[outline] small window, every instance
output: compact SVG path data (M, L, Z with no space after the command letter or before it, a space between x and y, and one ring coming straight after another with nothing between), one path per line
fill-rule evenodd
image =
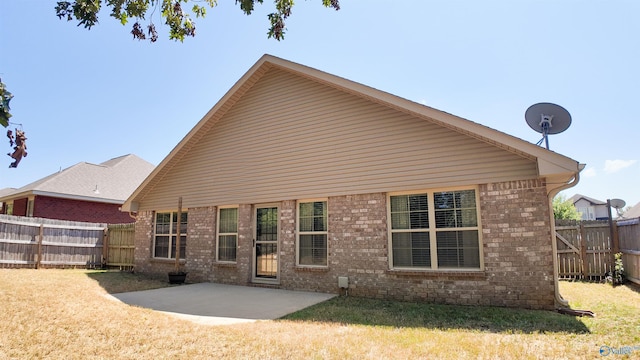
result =
M327 242L328 233L327 220L327 201L311 201L309 202L299 202L298 207L298 265L305 266L327 266L328 249Z
M27 204L27 208L26 215L28 217L33 217L34 209L34 201L33 199L29 199Z
M218 215L217 256L217 261L226 262L235 262L236 260L238 235L238 208L219 208Z
M428 193L393 195L389 197L390 207L392 268L457 269L477 269L481 268L480 259L480 241L478 221L478 210L475 190L459 190Z
M176 248L178 229L178 225L177 212L157 212L155 219L154 254L154 258L162 258L175 259L176 253ZM180 258L185 259L186 246L187 222L188 216L187 212L182 212L181 215L179 230L180 240Z

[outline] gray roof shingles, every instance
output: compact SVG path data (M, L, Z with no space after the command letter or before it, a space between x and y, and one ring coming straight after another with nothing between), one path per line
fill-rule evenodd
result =
M122 156L111 159L100 164L93 164L85 162L81 162L65 169L17 189L0 189L0 201L5 197L9 197L13 194L28 192L46 193L51 197L58 193L62 197L68 196L92 198L97 201L102 200L123 203L151 172L154 168L154 165L132 154Z

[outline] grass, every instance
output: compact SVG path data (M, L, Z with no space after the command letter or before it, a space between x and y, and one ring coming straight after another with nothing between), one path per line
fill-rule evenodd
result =
M114 359L161 359L178 358L201 359L395 359L418 358L441 359L481 359L598 358L601 345L617 348L630 347L634 351L626 358L640 358L640 293L637 287L626 286L612 287L605 284L561 282L561 292L574 308L593 310L598 316L594 318L578 318L551 312L485 307L472 307L394 302L346 297L340 297L290 315L280 320L224 326L205 326L174 318L162 313L127 305L107 298L105 294L166 286L166 282L127 273L71 270L14 270L0 269L0 322L2 329L0 340L0 359Z
M303 310L285 317L290 320L324 322L336 322L342 324L376 326L403 328L420 328L432 330L442 330L487 332L513 334L550 333L564 332L571 333L589 333L588 328L581 322L572 317L560 316L556 312L544 311L524 311L517 309L502 308L483 306L456 306L431 304L409 303L347 297L341 297Z

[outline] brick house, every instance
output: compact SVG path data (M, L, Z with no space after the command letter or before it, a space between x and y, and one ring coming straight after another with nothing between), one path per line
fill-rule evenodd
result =
M17 189L3 189L0 193L0 202L2 202L2 214L74 221L117 224L134 222L134 218L119 210L126 199L153 169L154 165L134 155L130 154L109 160L100 164L94 164L83 162L77 164Z
M576 184L582 166L572 159L473 122L295 63L265 55L243 76L170 153L124 204L122 209L137 214L135 264L138 272L162 275L173 269L178 235L181 240L181 260L191 280L243 285L258 284L286 289L339 293L347 286L349 295L441 303L474 304L546 309L566 303L558 293L554 229L551 199L560 191Z

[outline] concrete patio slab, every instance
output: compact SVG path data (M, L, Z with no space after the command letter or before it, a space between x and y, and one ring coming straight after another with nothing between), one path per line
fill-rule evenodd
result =
M110 296L127 304L152 309L202 324L213 325L223 325L264 320L273 320L335 297L335 294L331 294L252 287L239 286L210 283L198 283L151 290L114 294Z

